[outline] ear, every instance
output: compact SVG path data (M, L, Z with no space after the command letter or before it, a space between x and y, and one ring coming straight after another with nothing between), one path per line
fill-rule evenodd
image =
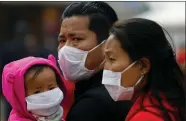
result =
M56 59L51 53L48 57L49 60L56 65L57 65Z
M141 64L142 75L143 75L149 72L151 67L150 60L146 58L141 58L139 63Z

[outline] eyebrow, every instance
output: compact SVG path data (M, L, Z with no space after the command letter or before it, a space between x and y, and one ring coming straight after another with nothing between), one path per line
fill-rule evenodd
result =
M37 89L41 89L41 86L37 87L35 88Z
M86 34L83 32L71 32L73 33L69 33L67 34L71 37L78 36L84 36ZM59 34L58 38L59 37L60 38L64 38L65 36L63 34Z
M106 49L104 52L104 53L109 55L113 53L111 50Z
M62 34L60 34L59 33L58 38L64 38L66 37Z
M49 84L48 86L53 86L53 84Z
M105 51L103 52L110 53L114 53L116 52L112 50L114 49L105 49Z
M112 49L107 49L104 51L106 55L107 53L110 57L111 56L115 57L116 56L116 52L111 50Z

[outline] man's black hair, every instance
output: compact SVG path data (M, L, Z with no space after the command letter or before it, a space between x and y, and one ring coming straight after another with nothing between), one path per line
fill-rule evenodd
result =
M68 6L64 11L61 17L61 21L66 18L68 17L77 16L88 16L90 21L89 22L89 29L97 34L97 39L99 43L108 38L109 30L112 24L116 22L118 19L118 18L115 12L112 7L107 4L107 3L99 1L93 2L93 1L91 2L84 2L74 3Z

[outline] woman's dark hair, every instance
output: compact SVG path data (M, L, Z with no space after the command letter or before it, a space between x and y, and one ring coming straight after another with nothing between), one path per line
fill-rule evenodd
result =
M95 32L97 37L98 43L100 43L107 38L109 34L109 30L112 24L116 22L118 19L116 14L112 7L107 4L107 3L99 1L94 1L90 2L81 2L73 3L66 8L63 13L61 17L61 23L66 17L79 16L88 16L89 18L89 29L94 32Z
M183 74L176 61L175 54L165 35L162 27L155 22L150 20L139 18L135 18L124 21L118 22L111 28L110 33L116 36L116 37L121 44L122 48L128 53L132 61L137 61L141 59L141 58L145 58L149 59L151 66L150 70L148 74L148 79L147 84L143 87L142 91L146 93L150 91L152 92L152 96L156 98L160 105L157 105L151 101L153 105L160 109L162 111L162 115L165 121L171 121L169 113L172 113L176 117L176 121L185 121L185 92L184 94L185 84ZM159 96L163 93L168 101L178 112L178 113L169 110L163 105L161 96ZM144 109L143 104L143 100L141 103L141 108Z

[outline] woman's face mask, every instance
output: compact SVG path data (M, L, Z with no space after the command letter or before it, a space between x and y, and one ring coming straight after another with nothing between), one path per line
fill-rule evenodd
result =
M85 51L78 49L74 47L66 46L66 45L61 48L58 52L58 58L59 58L58 62L62 71L63 75L64 76L66 80L71 80L69 81L77 82L77 81L90 78L92 75L100 69L104 59L104 57L102 53L102 44L104 43L101 43L101 44L97 46L91 50L89 51ZM89 65L94 65L95 67L93 68ZM92 69L87 69L90 68Z
M144 76L142 75L137 81L133 87L127 87L121 86L122 74L124 73L133 66L136 62L134 62L121 72L114 72L109 70L105 70L103 71L103 75L102 84L104 84L107 90L114 101L125 100L131 100L132 97L134 92L134 87L142 80Z

